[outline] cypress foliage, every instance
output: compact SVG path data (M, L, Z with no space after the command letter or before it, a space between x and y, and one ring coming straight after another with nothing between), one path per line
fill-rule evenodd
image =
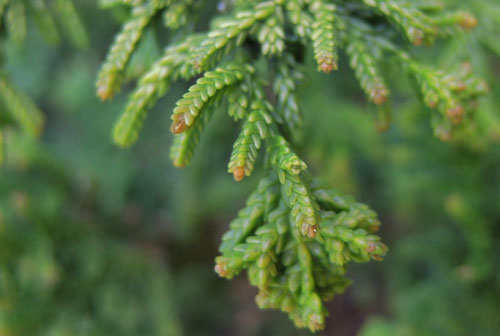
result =
M314 19L312 26L312 30L310 38L313 42L314 56L318 64L318 69L326 73L331 71L337 69L337 64L334 46L334 25L333 25L335 9L336 9L334 5L321 0L311 2L310 10L313 15Z
M56 0L54 3L54 9L58 18L61 18L60 22L65 32L72 43L77 47L82 49L88 47L89 41L85 28L78 15L76 8L71 0Z
M4 74L0 78L0 100L8 114L8 118L16 123L23 130L31 136L39 136L43 122L43 114L31 100L31 99L22 92L15 88L8 80Z
M20 45L25 39L28 31L28 26L33 20L36 27L47 42L54 44L60 41L60 35L57 25L63 26L65 34L75 46L82 48L88 46L88 37L71 0L59 0L52 2L47 2L43 0L0 0L0 38L2 44L6 39ZM27 94L23 92L11 81L8 73L3 68L3 64L0 63L0 104L2 108L0 112L0 133L4 136L8 136L9 132L2 132L3 130L14 126L34 138L40 135L45 119L42 112ZM0 164L3 163L3 146L0 152ZM0 49L2 55L4 51Z
M250 283L258 287L257 304L263 308L276 308L287 312L298 327L306 327L313 331L322 329L327 312L323 303L343 291L350 281L344 276L348 263L382 259L388 249L374 233L380 224L375 213L366 206L318 182L294 150L301 126L297 90L303 76L300 67L305 54L312 54L320 71L327 73L338 68L338 49L344 48L354 73L369 101L382 106L387 101L389 92L382 69L389 57L416 81L424 103L435 110L431 118L436 135L444 140L452 138L456 129L470 122L477 97L485 93L486 85L472 74L470 68L457 66L449 71L434 68L418 61L409 50L407 41L416 46L433 43L439 38L447 38L473 28L477 22L473 16L462 11L450 12L427 1L383 0L344 1L328 0L277 0L273 1L236 1L227 6L223 14L211 20L208 30L195 33L180 30L160 58L140 80L114 130L114 141L121 146L130 146L136 141L146 113L176 79L198 79L177 103L172 115L174 140L171 156L176 166L185 166L193 155L205 125L222 104L214 104L228 100L228 113L236 120L242 119L242 129L234 144L228 167L237 182L250 175L255 168L259 148L265 147L264 168L266 174L224 236L215 268L220 276L230 278L246 269ZM171 30L177 30L196 18L190 10L193 2L189 1L105 0L101 3L108 7L121 4L131 6L131 16L115 39L98 79L98 95L104 99L111 98L121 84L122 76L144 30L156 14L163 14L163 22ZM383 122L387 122L387 107L382 107Z
M365 30L360 27L362 23L353 22L347 42L346 51L350 59L350 66L354 69L356 77L365 93L372 102L379 105L386 102L389 92L381 72L380 65L382 57L382 50L377 44L373 43L368 39L364 38Z
M327 74L348 63L368 101L378 106L380 129L389 127L389 99L398 93L384 72L390 64L413 80L414 90L428 108L435 135L443 141L455 140L465 133L473 146L477 140L472 132L480 122L489 126L494 147L498 140L498 119L493 113L495 95L491 95L489 114L474 122L478 99L489 89L465 58L482 67L484 76L495 78L483 50L487 49L500 56L500 6L497 0L267 0L230 0L217 3L187 0L99 0L103 8L119 7L129 14L111 46L97 79L97 94L103 99L112 99L128 77L142 76L113 132L113 140L122 147L131 146L137 139L148 112L177 79L193 83L179 99L172 115L174 139L170 154L175 167L188 165L212 116L224 108L241 128L228 155L228 170L237 182L256 174L262 179L222 238L219 255L215 259L215 272L228 280L246 270L249 282L258 289L256 300L260 308L278 309L288 314L296 325L315 331L323 328L327 311L324 303L345 290L350 282L345 273L350 263L382 259L388 250L376 233L380 225L376 212L315 178L305 162L310 146L301 139L303 109L300 100L300 87L307 75L316 70ZM153 301L157 307L170 302L163 272L155 277L149 270L160 266L142 262L136 251L96 236L93 228L84 228L78 211L69 215L61 210L73 203L73 186L65 179L76 172L57 170L47 153L39 154L31 138L40 136L44 123L43 113L0 65L0 160L13 132L27 133L29 142L25 145L40 162L17 161L19 171L5 174L0 209L0 245L4 246L0 258L5 266L1 271L0 334L39 334L43 328L51 327L51 333L68 333L63 319L75 322L75 330L85 330L86 319L75 306L104 308L94 315L99 324L93 333L121 333L118 321L126 321L134 333L144 332L144 325L157 334L178 334L175 321L157 315L166 310L143 311L135 321L118 313L111 317L96 285L109 277L114 284L128 278L147 289L143 297L129 301L132 309ZM459 331L462 317L454 307L445 314L422 312L422 294L427 296L456 291L467 309L483 295L482 309L473 310L473 325L491 324L496 331L494 306L498 305L492 284L497 284L494 227L490 225L498 218L498 209L490 204L498 194L494 187L497 152L482 165L477 165L478 155L465 150L455 155L444 156L443 181L458 188L444 198L446 211L458 225L445 234L455 240L443 253L442 239L428 240L426 250L417 245L407 253L423 259L444 261L451 254L457 261L429 277L402 291L408 297L398 300L395 317L402 312L399 306L420 307L407 313L417 334L438 330ZM66 38L77 47L84 48L90 43L73 0L0 0L0 45L24 43L29 32L36 30L51 44ZM146 36L162 25L168 28L158 38L168 42L164 52L146 71L133 69L132 58L142 57L140 47ZM445 68L433 67L421 59L417 48L459 36L447 52L461 55L444 57ZM399 143L397 151L407 156L404 165L417 167L426 151L402 152ZM208 5L220 11L214 19L196 12ZM74 277L84 281L85 288L75 300ZM390 175L394 172L386 165L374 175ZM412 171L398 179L417 183ZM434 318L449 329L436 329L430 321ZM395 332L412 330L406 320ZM136 294L123 285L117 293ZM411 139L421 148L426 139ZM455 239L456 230L462 231L462 242ZM101 263L94 264L96 246ZM430 155L427 164L441 162ZM96 267L106 278L96 278ZM417 198L426 198L425 186ZM307 69L307 58L316 62Z
M133 12L132 17L123 27L121 32L117 36L111 48L99 74L97 82L98 93L101 99L105 100L111 98L121 85L124 70L141 36L144 29L155 13L156 8L151 4L136 7Z
M235 141L233 150L230 161L228 165L228 171L233 174L235 180L240 181L246 176L250 176L251 172L253 171L255 162L257 158L258 150L261 148L262 142L267 137L268 131L268 126L272 121L270 114L268 112L268 107L257 101L250 108L250 112L246 118L246 120L242 127L242 130L237 140Z
M286 54L280 60L273 84L273 91L276 96L276 103L277 121L284 126L293 137L296 138L301 134L302 118L299 108L298 97L298 88L304 80L304 75L301 68L292 55Z

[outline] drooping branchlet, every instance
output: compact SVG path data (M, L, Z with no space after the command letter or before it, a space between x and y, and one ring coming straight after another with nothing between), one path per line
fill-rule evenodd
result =
M422 10L415 2L395 0L361 0L352 8L347 1L312 0L281 0L277 1L236 1L224 14L211 21L209 30L195 33L180 29L174 41L142 77L113 133L115 143L128 147L136 141L147 112L176 79L198 79L177 102L173 112L171 128L174 138L170 154L175 166L184 167L190 162L206 125L214 114L226 108L230 116L241 125L234 142L227 170L237 182L252 174L261 160L265 171L263 178L223 237L214 270L222 277L231 278L246 269L250 283L260 289L255 301L262 308L276 308L286 312L298 327L306 327L313 331L323 328L327 312L323 303L345 289L349 282L344 274L348 263L381 260L388 249L374 233L380 224L373 211L349 197L317 182L296 150L301 124L298 89L308 64L301 64L310 47L319 71L328 73L338 68L338 48L344 48L350 65L361 88L371 103L378 105L377 128L384 131L390 127L390 95L384 71L389 57L416 81L425 104L433 108L431 117L435 135L446 141L453 136L455 127L467 120L475 101L485 90L485 84L464 69L444 71L422 64L409 54L395 34L400 33L413 45L431 44L436 40L474 27L477 22L472 16L461 13L442 14L435 8L432 13ZM132 3L132 15L116 39L101 73L97 94L107 100L119 89L129 59L137 47L143 31L154 15L162 14L170 31L185 26L190 18L189 1L173 4L168 0L154 0Z

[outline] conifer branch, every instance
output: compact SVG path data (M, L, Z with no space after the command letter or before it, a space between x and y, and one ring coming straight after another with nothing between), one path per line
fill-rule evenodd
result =
M184 26L188 23L189 17L189 12L190 8L193 4L193 0L182 0L175 2L165 10L163 17L166 26L173 30L176 30Z
M248 108L250 103L249 94L249 86L244 81L238 86L234 86L228 89L226 96L229 104L228 109L228 114L236 121L242 119L246 116Z
M335 34L333 22L334 22L336 6L323 0L313 0L310 5L310 10L314 18L312 25L311 39L313 43L314 52L314 56L318 64L318 70L328 73L333 70L337 70L337 56L334 43L334 34Z
M45 41L53 45L60 41L60 31L54 21L61 21L64 25L65 19L71 23L64 27L69 36L77 25L81 28L79 32L81 36L86 36L76 11L71 0L56 0L49 5L45 0L0 0L0 21L2 38L11 40L18 44L23 43L27 37L28 29L34 20L36 29L32 29L40 32ZM3 108L2 115L2 128L10 127L12 123L21 131L32 137L40 137L44 122L44 117L41 111L30 97L14 85L9 79L7 73L0 65L0 101ZM2 139L1 147L5 144Z
M245 40L250 30L257 22L265 19L272 15L276 9L274 2L268 1L266 2L261 2L256 5L244 10L239 11L232 17L225 18L218 21L216 27L207 33L199 46L194 49L189 61L198 73L202 72L214 66L223 56L227 54L236 46L240 46Z
M288 18L293 24L293 28L296 34L304 40L307 37L311 35L311 31L313 22L313 18L309 12L304 9L306 2L305 0L286 0L286 13Z
M35 0L29 3L29 8L33 13L34 17L37 22L41 32L48 42L55 44L59 42L60 37L51 13L45 4L44 0ZM0 18L2 14L0 9Z
M200 140L201 134L206 125L210 120L214 112L214 107L209 107L203 114L200 118L200 121L195 124L195 125L185 132L175 135L174 138L170 153L170 158L172 159L174 166L179 167L185 167L191 160L197 146Z
M350 34L347 40L346 52L350 59L350 66L354 69L356 77L369 100L378 105L385 103L389 95L389 91L381 74L379 66L382 56L382 49L377 45L362 37L368 31L360 29L351 20Z
M366 5L375 9L385 16L389 20L395 23L403 31L410 42L418 46L422 44L422 42L433 43L437 35L438 29L436 22L430 17L426 15L415 6L411 1L403 0L362 0Z
M265 20L261 26L258 33L258 40L261 45L262 53L264 55L279 55L284 51L285 45L284 16L283 11L281 7L277 6L274 14Z
M223 253L230 251L238 244L244 242L247 237L252 234L255 230L262 222L264 214L269 213L275 205L278 198L279 192L278 180L273 173L261 180L256 190L251 194L247 200L246 205L243 209L239 211L237 219L233 220L229 226L230 230L223 235L220 250ZM216 267L217 272L222 276L226 276L227 272L225 264L219 264Z
M13 86L3 73L0 76L0 100L5 108L9 118L13 121L28 134L35 137L40 134L44 121L43 114L28 96Z
M431 109L437 109L438 113L433 115L433 124L435 135L444 141L450 140L455 127L461 124L466 114L472 112L471 109L465 109L465 107L475 106L471 102L487 92L487 86L483 81L472 76L468 66L465 67L465 71L456 70L450 74L424 66L411 60L406 54L398 52L397 54L402 62L405 64L411 76L413 76L418 83L425 103ZM466 78L468 78L468 84Z
M131 96L125 110L114 127L113 136L114 141L121 146L126 147L132 145L137 139L144 120L148 111L156 101L160 95L167 91L172 79L180 72L180 67L182 60L186 55L189 49L190 42L197 38L192 38L190 40L171 47L166 50L164 56L152 66L150 70L141 78L137 87Z
M245 176L249 176L253 170L257 155L263 140L268 136L268 126L272 121L271 117L268 112L268 108L261 100L257 100L250 106L250 111L243 126L240 134L233 146L233 150L228 167L228 172L232 173L236 181L241 181Z
M7 6L8 6L9 2L9 0L0 0L0 23L3 23L2 18L3 20L3 15L5 14Z
M98 76L97 83L97 91L100 98L104 100L111 99L119 89L122 83L124 70L136 46L142 35L144 29L148 24L153 16L160 7L153 2L149 2L143 5L134 6L132 13L132 19L123 25L121 32L117 35L107 56L106 60L103 64ZM65 0L57 0L60 1L67 1Z
M345 275L348 263L382 259L388 249L375 234L380 224L375 212L354 199L318 182L307 169L307 165L294 151L301 125L299 110L298 85L304 80L300 64L308 50L309 40L319 71L328 72L337 68L337 48L344 48L361 87L371 102L379 105L383 123L388 123L386 99L390 95L381 70L386 63L386 55L392 55L418 83L426 105L438 107L433 120L438 116L454 127L460 117L459 105L466 111L486 89L484 83L465 70L442 72L421 64L401 47L393 28L401 31L413 44L432 43L436 37L447 37L475 25L473 17L463 12L448 13L441 7L399 0L328 1L324 0L286 0L282 1L236 1L227 9L228 13L211 20L209 30L187 35L183 28L161 57L140 80L114 130L114 141L123 146L128 146L135 142L147 112L177 78L197 80L178 101L172 115L174 140L170 154L175 166L183 167L190 162L205 126L217 108L215 102L228 101L228 113L235 121L242 120L241 130L234 144L227 169L238 182L256 170L258 152L263 144L267 151L262 163L266 174L224 236L214 270L222 277L231 278L246 269L250 283L258 287L257 304L263 308L276 308L286 312L298 327L306 327L313 331L323 328L327 311L323 303L344 291L349 282ZM178 1L166 10L167 0L101 0L102 5L124 4L135 8L154 5L154 13L162 14L166 26L171 30L179 30L193 15L192 0ZM125 47L117 73L123 71L139 37L135 35ZM134 24L138 36L153 14L149 14L143 23L133 16L125 26ZM463 119L469 119L469 112L463 112Z
M243 80L246 75L250 74L255 70L250 66L242 66L236 63L231 63L226 66L217 68L213 71L206 72L203 76L197 80L196 84L190 87L187 93L184 94L182 99L177 102L173 112L172 118L173 122L170 130L175 134L183 133L195 124L198 117L203 111L205 107L209 105L217 94L221 94L229 87Z
M23 41L26 36L27 32L27 25L25 11L26 13L26 7L22 1L14 1L10 0L7 8L6 19L6 26L9 37L15 42L19 42Z
M81 21L76 8L71 0L55 0L54 4L55 10L60 21L64 29L65 33L69 38L74 45L79 48L84 49L88 47L90 42L85 27Z
M301 71L298 64L290 54L284 54L278 65L276 77L274 79L273 90L277 98L276 111L280 118L291 134L296 136L295 133L300 131L302 124L302 117L300 113L297 92L298 86L304 79L304 75Z

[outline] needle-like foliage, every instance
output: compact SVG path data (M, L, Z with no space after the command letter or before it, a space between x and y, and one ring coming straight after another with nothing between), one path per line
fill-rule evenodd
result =
M471 121L476 99L486 91L486 85L474 76L469 66L452 66L450 71L435 68L414 58L411 46L430 45L440 38L449 38L473 28L478 21L463 10L449 11L431 1L383 0L300 0L232 1L219 5L221 14L211 19L207 30L197 30L196 1L102 0L103 6L128 5L132 13L113 43L98 79L98 95L104 99L111 98L120 86L129 60L136 49L146 27L158 16L170 32L175 31L163 55L141 78L114 130L114 141L121 146L131 146L136 140L147 112L177 78L197 80L177 102L173 112L171 129L175 140L170 154L175 165L182 167L188 164L212 115L227 105L229 115L241 123L241 130L234 143L227 169L238 182L256 170L260 151L265 175L224 236L215 270L223 277L231 278L246 269L250 282L260 290L256 302L263 308L276 308L287 312L296 325L315 331L323 328L327 311L323 303L343 291L349 282L345 275L348 263L382 259L388 249L375 234L380 224L374 211L354 199L318 182L297 152L301 124L299 88L307 72L303 59L314 58L318 70L327 73L337 69L344 54L369 101L381 106L383 121L387 123L389 88L384 70L389 61L404 70L417 84L417 92L428 107L435 109L431 118L435 133L443 140L452 138L456 129ZM325 107L325 113L336 113Z
M61 41L61 31L76 47L83 48L89 45L88 37L72 0L56 0L52 1L42 0L0 0L0 44L11 43L16 45L24 42L28 33L28 29L32 24L48 43L54 44ZM0 130L1 136L9 136L11 128L18 129L32 137L40 136L44 123L44 115L28 95L15 85L8 73L4 68L2 59L0 63ZM0 151L0 166L3 161L4 143ZM3 49L0 47L0 53L3 58ZM64 29L58 29L59 25ZM0 141L3 142L3 137Z

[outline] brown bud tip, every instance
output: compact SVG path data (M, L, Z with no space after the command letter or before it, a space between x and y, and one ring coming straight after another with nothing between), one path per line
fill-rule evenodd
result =
M244 167L237 167L233 172L233 176L235 180L239 182L240 181L245 177L245 171Z
M383 87L379 87L374 90L372 94L372 99L375 104L380 105L384 104L387 100L388 93L386 89Z
M111 91L105 86L99 86L97 92L98 97L102 100L107 100L111 99L113 95Z
M184 132L187 128L187 126L183 117L180 118L173 121L175 122L172 123L171 130L173 134L179 134Z
M375 252L376 248L376 244L373 242L369 242L367 248L366 246L366 250L368 253L372 253Z
M215 272L219 274L219 276L223 277L227 276L227 272L224 266L218 263L217 263L214 268Z
M312 225L304 224L302 233L305 234L307 237L312 238L316 237L318 231L318 227L316 225Z
M459 24L463 29L472 29L476 27L478 23L477 19L473 16L469 14L465 14Z
M326 56L318 59L318 62L322 71L325 73L328 73L332 71L337 69L337 65L334 60L331 56Z
M464 111L463 107L459 105L456 106L452 108L449 108L446 112L446 114L449 120L456 124L460 124L461 123Z
M334 65L324 62L322 63L321 64L321 69L324 73L328 73L332 71L333 70L333 66Z
M310 316L308 324L309 329L313 332L320 330L321 330L324 328L324 324L322 316L316 313L312 313Z

